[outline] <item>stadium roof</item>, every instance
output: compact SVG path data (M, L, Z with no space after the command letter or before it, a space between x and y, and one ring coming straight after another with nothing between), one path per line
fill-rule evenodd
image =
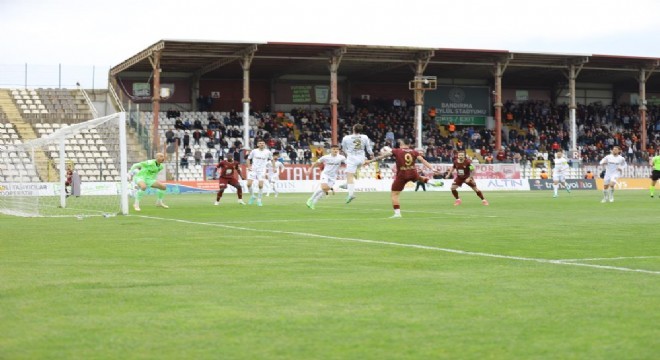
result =
M407 82L413 79L416 59L429 59L424 74L440 78L487 79L492 82L495 63L507 64L502 80L503 86L547 87L567 83L566 71L570 63L582 68L577 78L577 83L613 83L617 89L634 92L638 91L639 69L645 69L654 76L648 76L647 92L660 92L660 77L657 73L660 67L660 58L633 57L590 54L563 54L516 52L505 50L483 50L331 44L316 44L273 42L219 42L184 40L161 40L110 69L111 76L133 72L152 72L152 56L159 50L161 68L164 73L172 72L198 74L201 78L226 79L241 79L243 74L240 62L244 55L255 52L250 69L250 79L272 79L287 75L329 76L329 59L333 56L342 56L337 75L358 82Z

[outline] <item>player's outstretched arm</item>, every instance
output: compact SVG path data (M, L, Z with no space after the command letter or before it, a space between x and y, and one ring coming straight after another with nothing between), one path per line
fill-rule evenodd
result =
M372 162L374 162L379 161L388 157L392 156L392 152L387 152L383 154L382 154L371 159L365 161L364 165L366 165Z

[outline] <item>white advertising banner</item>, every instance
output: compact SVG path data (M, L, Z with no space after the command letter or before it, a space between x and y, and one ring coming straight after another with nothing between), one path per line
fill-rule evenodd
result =
M59 183L0 183L0 196L59 196L61 187ZM81 196L110 195L117 195L119 183L105 182L81 182Z

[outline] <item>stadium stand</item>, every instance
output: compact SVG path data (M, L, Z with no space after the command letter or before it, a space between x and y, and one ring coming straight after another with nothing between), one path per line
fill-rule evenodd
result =
M60 128L76 122L92 118L91 104L88 104L80 90L56 89L37 89L29 90L9 89L0 90L0 139L0 144L14 144L48 135ZM66 155L81 171L81 181L119 181L119 173L103 139L92 129L65 142ZM2 152L10 158L8 169L2 169L2 177L4 181L26 176L35 182L40 178L46 178L52 173L59 171L58 165L59 153L55 146L50 146L46 155L51 165L46 168L38 170L28 157L19 156L14 152Z

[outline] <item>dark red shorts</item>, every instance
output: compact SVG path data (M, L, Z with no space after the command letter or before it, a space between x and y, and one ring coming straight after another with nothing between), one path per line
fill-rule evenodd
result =
M240 184L238 180L234 178L219 178L219 189L222 190L226 189L228 184L238 189L240 186Z

